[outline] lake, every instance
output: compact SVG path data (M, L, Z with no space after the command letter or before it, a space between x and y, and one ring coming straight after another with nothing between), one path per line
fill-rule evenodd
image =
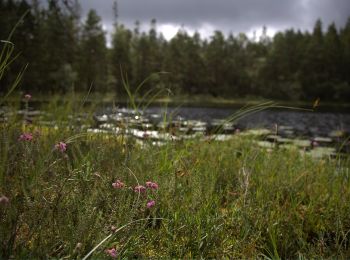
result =
M334 134L334 132L339 131L346 133L350 132L350 111L335 112L317 111L313 112L288 109L269 109L269 110L258 112L244 117L233 124L235 128L241 129L260 128L275 129L276 125L283 128L287 128L296 136L306 136L310 137L323 136L328 136ZM167 114L167 118L177 122L196 121L201 125L209 126L215 122L227 118L237 112L240 109L236 107L222 107L218 108L212 107L192 107L188 106L178 107L169 107L153 106L145 110L142 116L148 119L151 123L156 124L160 122L163 116L159 117L161 115ZM111 115L119 113L127 117L130 116L130 112L124 108L118 109L113 113L113 108L107 108L98 112L99 115Z
M237 134L250 134L257 137L257 145L266 148L282 147L288 149L296 146L304 152L313 152L319 157L326 155L334 156L339 153L350 153L350 144L348 139L350 131L350 113L346 110L330 110L306 111L295 109L272 108L244 116L238 120L225 120L239 111L239 107L220 107L180 106L176 107L152 106L142 111L136 111L126 108L124 103L113 107L109 104L101 104L93 116L94 120L92 124L88 125L78 122L85 122L90 115L86 113L71 115L59 122L54 119L60 114L48 113L40 110L41 105L31 103L28 110L22 109L17 113L24 116L27 122L40 125L53 126L57 123L71 125L74 121L76 126L81 126L82 131L93 133L123 134L134 138L142 144L147 143L154 145L162 145L169 141L197 138L213 138L220 141L228 140ZM7 113L5 108L0 108L0 121L6 121Z

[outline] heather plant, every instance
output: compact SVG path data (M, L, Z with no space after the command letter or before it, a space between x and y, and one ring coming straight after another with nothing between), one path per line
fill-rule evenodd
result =
M139 145L134 139L123 136L100 133L88 133L76 124L71 115L78 115L83 111L89 115L93 110L85 107L72 96L71 100L59 106L55 99L44 109L56 118L55 125L44 125L34 121L24 121L15 112L0 125L0 259L90 259L133 258L320 258L349 258L350 205L349 157L313 159L296 149L284 150L277 147L270 150L257 148L253 137L236 134L232 140L223 142L214 140L205 141L197 139L179 141L169 140L163 146ZM272 105L267 103L256 107L247 108L250 114ZM90 116L81 117L80 125L89 124ZM243 110L229 118L230 122L244 115ZM31 99L26 97L27 106ZM18 104L13 107L13 111L17 110Z
M184 258L217 257L241 258L254 257L282 258L297 257L349 257L349 227L349 163L348 159L326 159L316 160L300 154L298 150L283 151L277 148L269 152L255 146L251 138L238 135L232 140L227 142L191 140L180 142L170 141L162 147L140 146L131 140L127 142L117 136L101 134L82 134L80 129L61 127L57 129L33 124L25 126L25 132L21 123L1 124L1 187L0 191L1 201L1 258L82 258L91 253L87 258L172 257Z

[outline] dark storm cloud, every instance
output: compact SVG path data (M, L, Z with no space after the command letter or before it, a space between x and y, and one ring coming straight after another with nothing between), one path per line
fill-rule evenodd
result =
M247 32L255 28L260 28L264 25L279 30L293 27L304 30L311 30L316 18L321 18L326 25L333 21L339 26L343 26L350 12L350 0L118 0L119 17L119 21L131 27L137 19L143 24L148 24L152 18L156 18L159 25L165 24L182 25L193 30L198 30L205 25L214 29L218 29L227 32L231 31L235 33L240 32ZM96 9L106 25L111 25L113 20L113 0L82 0L81 3L84 14L91 8Z
M155 17L161 22L179 23L195 27L199 26L204 23L217 24L229 24L234 27L237 22L240 26L249 26L249 24L264 21L279 21L281 17L290 19L292 11L289 10L296 8L290 1L282 5L280 1L272 0L267 1L257 0L232 1L226 0L178 0L174 1L168 0L152 0L145 2L134 0L129 1L127 4L126 1L120 3L121 13L121 17L126 19L133 17L142 20L146 20ZM278 4L271 4L275 2ZM125 13L123 16L123 9Z

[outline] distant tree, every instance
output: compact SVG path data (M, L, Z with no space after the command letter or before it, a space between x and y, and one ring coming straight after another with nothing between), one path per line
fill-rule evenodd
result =
M131 57L132 53L131 52L132 36L132 32L124 27L123 25L115 25L114 32L112 36L112 48L110 57L111 71L114 83L115 90L119 93L123 91L123 88L121 80L121 76L127 77L129 81L133 81L133 75Z
M340 39L343 51L342 56L341 63L341 67L339 71L341 75L342 82L336 86L336 97L345 101L346 101L350 100L350 75L349 71L350 65L350 17L349 17L346 24L344 28L340 30Z
M350 83L350 75L349 71L350 65L350 17L349 17L345 26L341 31L340 33L340 37L341 43L343 47L343 59L342 74L342 78L349 83Z
M93 90L100 91L106 91L107 81L107 54L105 34L102 28L101 19L97 14L95 10L90 10L88 13L87 18L84 24L82 32L81 45L81 52L79 74L80 83L84 90L88 90L92 84Z
M10 40L14 43L16 54L20 53L15 62L8 67L2 85L7 86L16 76L19 69L29 63L29 67L22 81L24 89L28 91L36 90L44 92L65 92L72 87L80 91L87 91L92 84L95 90L101 91L114 90L119 94L122 92L121 73L128 78L131 88L135 87L145 79L152 75L142 89L143 93L158 86L170 87L174 93L195 95L200 94L229 97L260 96L277 99L312 100L319 97L323 100L350 100L350 17L344 27L337 28L333 22L323 31L321 19L316 22L312 32L303 32L290 29L278 33L271 39L267 34L267 29L264 25L261 37L250 39L243 33L225 36L222 32L216 31L210 38L202 39L198 33L190 35L182 28L170 41L166 41L162 35L157 32L157 21L152 19L149 31L141 31L139 21L133 30L127 28L118 21L118 9L117 2L113 5L114 19L114 29L110 48L106 46L105 33L102 28L101 19L94 10L90 10L85 22L81 25L79 0L48 0L46 5L37 0L0 0L0 40L6 40L11 30L25 12L30 11L16 29ZM163 71L170 72L161 76L155 73Z
M312 35L310 35L308 42L304 49L304 56L303 63L301 67L300 76L304 94L306 99L314 99L318 97L325 99L329 98L333 95L333 91L327 80L329 79L327 71L327 67L325 57L325 53L324 36L322 28L322 24L321 20L317 20L314 27Z
M186 92L185 90L186 86L185 77L187 62L188 60L185 53L186 47L185 48L186 43L187 33L183 30L177 33L170 41L170 42L166 44L165 52L165 56L163 66L163 70L170 73L166 76L167 81L166 84L173 92L177 94Z
M133 51L132 59L133 69L133 80L132 85L136 86L151 75L153 76L146 82L140 92L145 92L159 83L159 75L153 74L160 72L162 68L162 53L163 39L159 38L157 32L156 25L156 21L154 18L151 22L151 26L148 33L144 32L140 34L139 29L140 24L138 22L134 31L135 36L132 41Z
M327 68L327 72L328 80L331 81L336 81L340 80L341 76L341 73L343 50L339 36L336 27L334 23L332 23L328 28L327 32L326 32L324 40L325 60Z
M301 87L298 77L301 57L303 50L299 45L303 41L300 37L300 32L296 33L292 30L287 30L283 33L281 32L276 34L273 41L273 45L268 54L264 66L260 69L262 84L262 88L264 88L264 92L260 93L264 96L282 99L300 99Z
M68 78L72 78L74 81L76 73L73 68L77 53L78 40L77 35L76 21L73 15L61 5L58 0L49 0L48 5L48 9L42 11L42 15L39 19L40 24L37 28L37 46L39 54L39 62L35 65L36 70L42 77L38 79L38 83L42 91L66 91L75 82L71 81L69 85L66 84ZM67 68L70 68L68 77L66 78Z
M226 79L230 72L230 68L227 65L228 55L226 43L224 35L221 31L215 31L213 36L211 38L205 51L205 58L207 66L207 70L209 87L209 91L215 95L225 95L228 87Z
M202 50L202 42L199 33L195 33L193 37L189 36L185 30L180 30L172 40L166 45L166 49L163 70L170 73L166 76L167 81L166 85L171 88L174 93L191 94L207 93L208 89L206 87L206 67Z

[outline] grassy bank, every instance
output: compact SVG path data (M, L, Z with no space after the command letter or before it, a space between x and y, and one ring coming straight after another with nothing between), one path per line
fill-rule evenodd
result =
M249 258L254 257L281 258L349 258L350 204L349 160L323 159L318 161L302 155L296 150L277 150L267 151L257 148L250 137L236 136L233 140L222 142L193 140L180 142L170 142L161 147L140 146L133 140L120 136L101 134L86 134L77 128L59 127L55 129L36 125L23 125L19 118L13 118L0 126L0 258L26 259L31 258L79 259L91 253L90 258L109 259L113 257L128 258L170 257L175 258Z

